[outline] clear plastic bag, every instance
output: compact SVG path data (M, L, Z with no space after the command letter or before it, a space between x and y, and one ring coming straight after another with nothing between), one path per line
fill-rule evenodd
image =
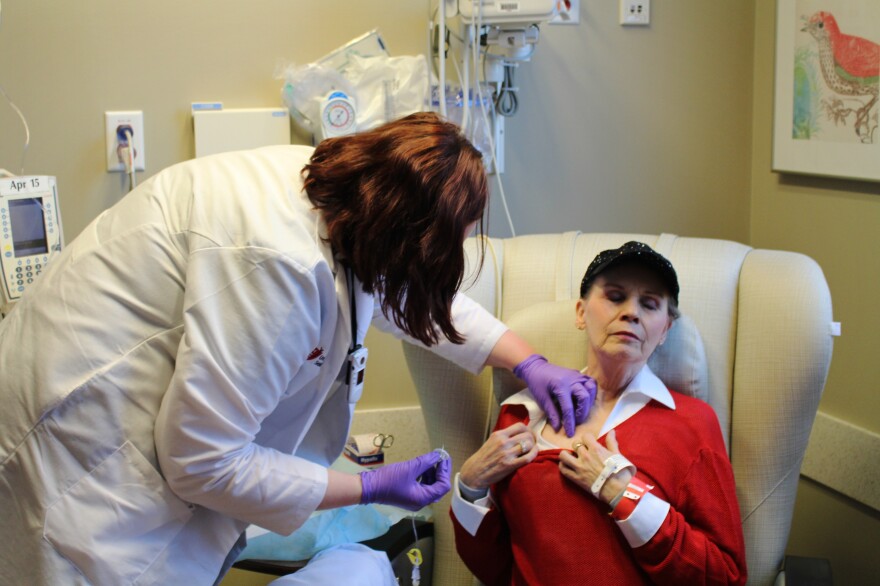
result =
M321 110L325 99L332 91L343 91L354 101L358 131L369 130L381 124L415 112L429 110L430 80L426 59L422 55L397 57L377 56L367 57L349 55L344 70L337 70L319 63L312 63L304 66L286 65L278 75L284 82L282 88L282 98L294 120L307 131L318 134L321 126Z
M323 102L327 95L336 90L342 91L349 95L353 95L354 88L344 75L334 69L313 63L303 66L298 66L291 64L284 67L279 76L284 82L282 89L282 99L289 111L292 118L307 131L314 132L321 126L321 109Z

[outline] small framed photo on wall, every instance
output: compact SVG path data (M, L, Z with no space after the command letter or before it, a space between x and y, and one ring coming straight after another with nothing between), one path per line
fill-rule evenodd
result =
M880 78L880 0L777 0L773 160L774 171L880 181L880 135L878 131Z

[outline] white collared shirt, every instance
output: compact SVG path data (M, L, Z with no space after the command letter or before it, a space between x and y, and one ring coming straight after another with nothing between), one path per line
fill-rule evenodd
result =
M637 413L653 399L670 409L675 410L675 400L661 380L645 365L623 391L599 433L600 438ZM641 500L633 512L626 520L616 521L631 547L638 547L648 542L656 533L664 521L670 507L669 503L648 492ZM463 497L458 474L456 475L452 501L452 509L458 521L471 535L475 535L483 519L492 505L491 493L470 503ZM537 404L528 387L506 399L501 405L516 404L525 406L529 415L529 428L536 437L539 450L550 450L568 446L558 446L543 438L541 432L547 421L546 415Z

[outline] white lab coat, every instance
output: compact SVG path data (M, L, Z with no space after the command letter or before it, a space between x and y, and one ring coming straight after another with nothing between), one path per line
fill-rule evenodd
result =
M295 530L316 508L326 491L327 467L343 449L354 405L338 382L351 339L347 278L321 237L325 226L302 191L300 172L313 149L285 146L215 156L179 164L158 174L93 221L49 267L0 327L0 584L210 584L241 533L250 522L285 535ZM456 327L469 338L463 346L441 343L434 351L476 373L506 328L474 302L460 294L453 305ZM371 322L398 336L403 335L377 311L378 302L357 287L359 339Z

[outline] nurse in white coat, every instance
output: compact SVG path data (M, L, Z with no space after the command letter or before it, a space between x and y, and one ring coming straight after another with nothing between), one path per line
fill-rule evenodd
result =
M349 352L361 344L369 323L426 347L475 373L488 364L512 369L528 359L529 368L521 376L567 429L586 417L594 391L585 377L546 362L480 306L456 292L464 274L463 239L482 218L488 194L479 152L451 125L430 114L416 114L365 133L324 141L316 148L282 146L214 156L182 163L157 174L91 223L46 270L0 327L0 584L212 584L220 580L243 546L242 532L252 523L285 535L298 528L314 510L374 502L417 509L439 499L449 489L449 463L433 453L356 476L327 469L343 449L357 397L357 386L346 384Z

